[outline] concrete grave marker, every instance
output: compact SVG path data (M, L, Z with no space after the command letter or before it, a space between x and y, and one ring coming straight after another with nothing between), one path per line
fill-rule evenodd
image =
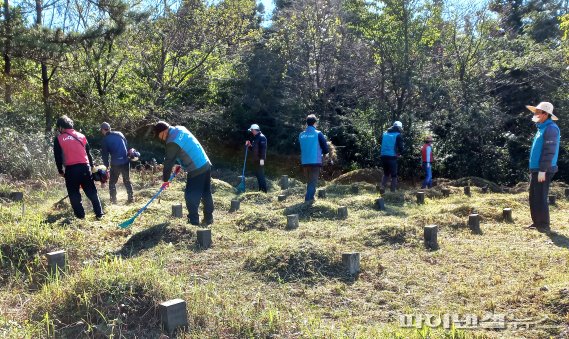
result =
M174 299L159 304L159 312L161 321L161 325L164 331L169 334L173 334L176 329L186 327L188 326L188 319L186 302L181 299Z
M504 208L503 211L503 219L507 222L513 222L512 209L510 208Z
M469 186L465 186L464 189L464 194L468 196L471 196L471 187Z
M317 192L317 196L322 199L326 198L326 190L324 189L318 189Z
M236 199L232 199L231 202L230 212L234 212L240 209L240 200Z
M425 202L425 192L421 191L420 191L416 193L417 204L424 204Z
M385 210L385 205L384 198L377 198L375 201L374 206L376 209L381 210Z
M432 249L438 249L438 239L437 241L438 226L436 225L426 225L428 226L424 226L424 243L427 248Z
M287 226L286 228L290 230L291 229L295 229L299 227L299 215L297 214L290 214L292 215L287 215Z
M342 262L345 268L350 275L355 275L359 273L360 271L360 253L358 252L352 252L350 253L343 253L342 256Z
M197 243L201 249L206 249L210 247L211 247L212 241L211 229L200 229L198 230L197 231Z
M448 197L450 196L451 190L448 188L444 188L441 190L444 197Z
M475 233L481 233L480 224L480 218L479 214L471 214L469 215L468 224L469 228Z
M176 204L172 205L172 217L177 218L182 218L183 216L183 208L182 204Z
M278 195L278 201L281 202L285 201L286 199L286 195L282 194L280 195Z
M48 253L46 255L48 263L48 269L50 274L55 275L57 272L62 273L67 270L67 256L65 250L61 250Z
M288 189L289 187L289 179L288 175L283 175L281 176L280 185L281 189Z
M337 212L339 220L340 219L347 219L348 215L348 210L346 206L339 206Z

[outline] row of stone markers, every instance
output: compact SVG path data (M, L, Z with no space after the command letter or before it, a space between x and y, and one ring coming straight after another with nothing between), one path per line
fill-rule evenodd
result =
M434 250L438 249L438 243L437 239L438 227L437 225L428 225L424 227L424 242L426 247ZM482 233L480 226L480 214L474 213L469 215L468 220L468 226L473 233L478 234ZM510 223L514 222L511 208L504 208L502 216L503 220Z

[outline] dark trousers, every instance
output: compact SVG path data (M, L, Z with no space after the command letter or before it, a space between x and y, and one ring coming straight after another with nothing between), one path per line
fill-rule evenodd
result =
M534 227L548 229L550 226L550 220L548 198L550 183L555 173L546 173L546 180L540 184L538 181L538 172L532 172L530 180L529 196L530 212Z
M307 182L307 189L305 197L305 201L309 201L314 200L315 195L321 168L322 167L316 166L307 166L303 168L304 172Z
M381 157L382 164L384 173L383 172L382 185L381 183L382 188L385 188L389 179L391 179L391 185L390 190L395 191L397 187L397 173L398 169L397 162L397 157Z
M189 213L188 218L189 222L194 225L199 225L199 215L198 210L201 199L203 200L204 208L204 215L206 222L213 219L214 205L211 190L211 169L209 169L205 172L193 177L187 176L187 182L185 190L185 199L187 208Z
M133 192L132 185L130 181L130 162L122 165L113 165L110 171L109 188L111 202L116 202L117 196L116 184L120 175L122 175L124 185L127 191L128 198L129 202L133 200Z
M67 190L72 208L76 217L82 219L85 217L85 212L82 203L82 197L79 189L81 187L88 198L91 201L95 215L99 217L103 215L102 208L94 181L93 181L89 166L85 164L81 164L77 165L72 165L65 168L65 181Z
M259 165L259 159L258 161L257 159L256 164L253 165L253 170L258 182L259 191L261 191L266 193L267 191L267 185L264 170L264 166Z

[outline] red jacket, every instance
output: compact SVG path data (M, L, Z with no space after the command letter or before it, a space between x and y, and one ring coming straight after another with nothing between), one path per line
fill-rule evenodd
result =
M432 151L432 145L427 143L423 145L421 150L422 158L422 162L425 162L430 163L434 161L434 157Z
M78 164L89 164L89 160L87 155L86 148L87 141L84 135L72 129L67 129L58 136L58 141L60 145L63 152L64 165L67 166Z

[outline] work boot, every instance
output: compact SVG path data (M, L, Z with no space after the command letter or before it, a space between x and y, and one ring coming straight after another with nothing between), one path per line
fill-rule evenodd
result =
M127 204L131 204L134 203L134 198L131 196L129 196L127 202Z

